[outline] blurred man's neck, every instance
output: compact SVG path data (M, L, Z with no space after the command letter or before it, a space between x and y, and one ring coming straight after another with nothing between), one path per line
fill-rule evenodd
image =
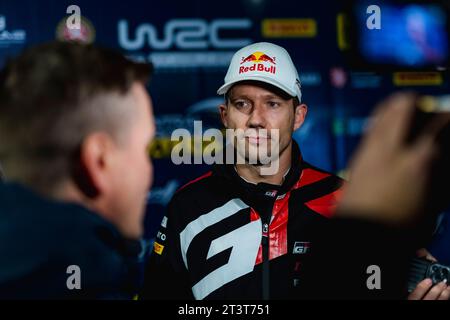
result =
M49 196L57 200L65 202L72 202L77 203L84 204L84 198L82 194L76 187L72 182L64 182L59 185L57 189L56 187L54 190Z
M72 181L66 181L60 185L58 189L50 196L57 200L64 202L75 203L84 207L96 213L101 216L106 220L111 221L111 217L107 214L108 210L106 209L105 202L101 198L97 197L92 198L87 196L81 191L78 188Z
M283 183L285 175L289 170L291 166L292 143L280 154L279 163L279 167L276 173L272 175L267 175L261 174L262 167L253 165L245 164L239 164L235 166L237 172L241 178L248 182L256 184L261 183L266 183L276 185L280 185Z

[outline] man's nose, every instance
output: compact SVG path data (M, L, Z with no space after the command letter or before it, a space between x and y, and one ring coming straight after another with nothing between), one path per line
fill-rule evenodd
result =
M259 127L264 128L266 124L265 117L265 112L263 107L259 104L255 104L253 108L247 123L248 127L252 128Z

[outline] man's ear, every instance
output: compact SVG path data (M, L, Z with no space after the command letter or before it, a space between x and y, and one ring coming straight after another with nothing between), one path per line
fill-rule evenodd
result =
M111 136L105 133L93 133L84 139L80 147L78 165L74 173L74 179L81 191L88 197L92 198L107 191L110 186L109 173L114 160L113 157L113 151L115 146Z
M219 108L219 112L220 114L221 120L225 128L228 128L227 113L228 115L228 106L224 104L220 104L218 108Z
M306 117L307 111L307 105L305 104L300 104L295 107L294 122L294 131L300 128L302 125Z

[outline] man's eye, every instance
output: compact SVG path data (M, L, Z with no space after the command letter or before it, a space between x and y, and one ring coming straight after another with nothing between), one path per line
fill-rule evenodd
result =
M251 105L248 102L244 101L237 101L233 104L235 104L236 108L240 109L244 109L249 107Z
M280 106L280 103L275 101L269 101L268 104L271 108L276 108Z

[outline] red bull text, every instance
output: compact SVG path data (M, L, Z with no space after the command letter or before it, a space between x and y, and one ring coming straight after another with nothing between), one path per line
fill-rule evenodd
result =
M253 65L249 66L240 66L239 70L239 74L248 72L253 71L265 72L275 74L276 70L276 66L275 57L271 57L267 55L262 52L255 52L247 57L243 57L240 64L249 63L253 62ZM264 65L259 62L264 62L272 64L268 67Z

